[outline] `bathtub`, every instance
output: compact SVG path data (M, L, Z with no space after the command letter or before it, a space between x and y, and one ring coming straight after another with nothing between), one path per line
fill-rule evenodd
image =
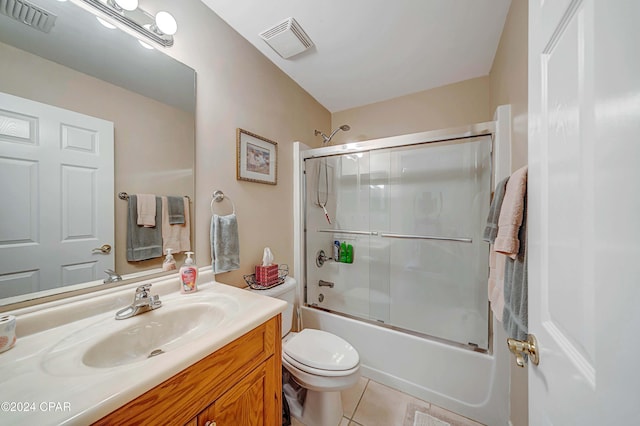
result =
M501 324L494 321L493 351L482 353L394 330L305 306L301 308L303 326L327 331L342 337L354 346L359 352L363 376L479 422L492 426L509 424L509 353L505 343L506 337Z
M509 393L511 357L506 345L506 335L502 328L502 324L493 319L493 335L489 342L489 349L487 353L476 352L469 349L358 320L303 305L305 298L304 286L307 260L305 237L306 227L304 211L305 185L303 169L304 159L309 157L310 147L295 141L293 160L294 241L294 268L299 285L298 299L302 323L296 325L324 330L340 336L351 343L359 351L363 375L385 385L490 426L509 426L510 397ZM494 129L493 170L495 183L510 175L511 115L509 106L501 106L496 109L495 122L466 126L462 128L439 130L329 147L314 149L314 155L319 156L347 152L354 152L365 147L372 149L449 139L483 133L485 127Z

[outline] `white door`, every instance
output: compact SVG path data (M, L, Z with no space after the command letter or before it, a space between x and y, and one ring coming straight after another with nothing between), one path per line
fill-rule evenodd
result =
M640 0L531 0L529 4L529 224L529 332L537 337L540 359L538 367L529 362L529 425L640 425L640 375L638 366L640 319L640 138Z
M113 211L114 195L113 173L114 138L113 123L67 110L6 94L0 92L0 233L0 298L9 297L98 279L104 275L104 269L113 267L113 250L108 254L92 250L105 244L114 245Z

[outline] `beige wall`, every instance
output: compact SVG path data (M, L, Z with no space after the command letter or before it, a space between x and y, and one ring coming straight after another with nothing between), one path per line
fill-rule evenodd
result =
M313 134L314 128L330 128L330 113L203 4L198 0L183 0L177 8L177 3L169 0L140 0L140 6L153 13L164 7L177 17L178 27L174 47L166 50L168 54L195 69L197 73L196 148L196 213L195 230L197 243L195 253L197 264L203 266L211 263L209 237L211 212L210 203L214 190L220 189L235 203L240 233L241 269L237 271L216 275L216 280L240 286L245 284L241 275L252 273L255 265L261 263L263 247L270 246L277 262L293 265L292 143L297 140L311 146L320 144ZM236 180L236 131L238 127L272 140L278 143L278 182L276 186ZM215 206L217 214L231 212L230 204L224 202Z
M490 74L492 110L503 104L511 104L512 118L512 172L527 163L528 123L527 117L528 107L528 2L524 0L512 0L509 12ZM518 368L513 361L511 365L510 403L511 411L510 416L513 426L528 426L528 378L527 369Z
M332 113L332 129L346 123L352 127L347 133L338 132L332 141L332 145L353 141L357 141L459 126L493 120L493 111L490 107L490 83L488 77L480 77L396 98L338 112ZM329 129L323 130L328 134Z
M511 6L494 60L490 74L491 96L491 107L493 111L498 105L510 104L512 116L512 170L516 170L527 163L528 118L527 120L528 103L528 2L524 0L512 0Z
M117 192L138 193L179 194L194 196L194 182L193 167L195 130L193 114L167 105L7 45L0 43L0 91L110 121L114 123L115 139L115 193L115 269L122 274L161 266L162 258L132 263L126 262L126 213L127 203L116 197Z

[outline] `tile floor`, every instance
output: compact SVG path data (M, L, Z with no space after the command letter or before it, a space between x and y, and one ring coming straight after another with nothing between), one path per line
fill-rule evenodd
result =
M342 391L342 397L344 416L339 426L414 426L414 418L416 410L431 416L428 422L416 422L415 425L444 426L482 426L481 424L391 388L364 377L352 388ZM292 426L304 426L301 422L292 418Z

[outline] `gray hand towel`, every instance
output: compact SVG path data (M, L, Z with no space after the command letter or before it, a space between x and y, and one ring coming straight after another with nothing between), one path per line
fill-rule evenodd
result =
M239 269L240 265L239 254L239 240L237 220L235 213L229 215L219 216L214 214L212 218L210 235L213 272L218 273Z
M161 197L156 197L156 227L146 227L137 225L137 195L130 195L128 202L127 241L127 248L126 255L127 261L140 261L160 257L163 255L162 249L161 202Z
M525 196L525 206L523 214L523 221L519 230L520 250L515 260L508 257L506 259L504 283L504 295L503 326L509 337L520 340L526 340L528 332L528 280L527 276L528 268L527 262L526 221L527 214L526 205L526 193Z
M487 218L487 223L483 235L483 240L492 244L494 243L498 232L498 221L505 193L506 186L509 179L509 176L498 183L494 195Z
M180 224L185 224L184 197L180 196L167 196L168 204L169 225Z

